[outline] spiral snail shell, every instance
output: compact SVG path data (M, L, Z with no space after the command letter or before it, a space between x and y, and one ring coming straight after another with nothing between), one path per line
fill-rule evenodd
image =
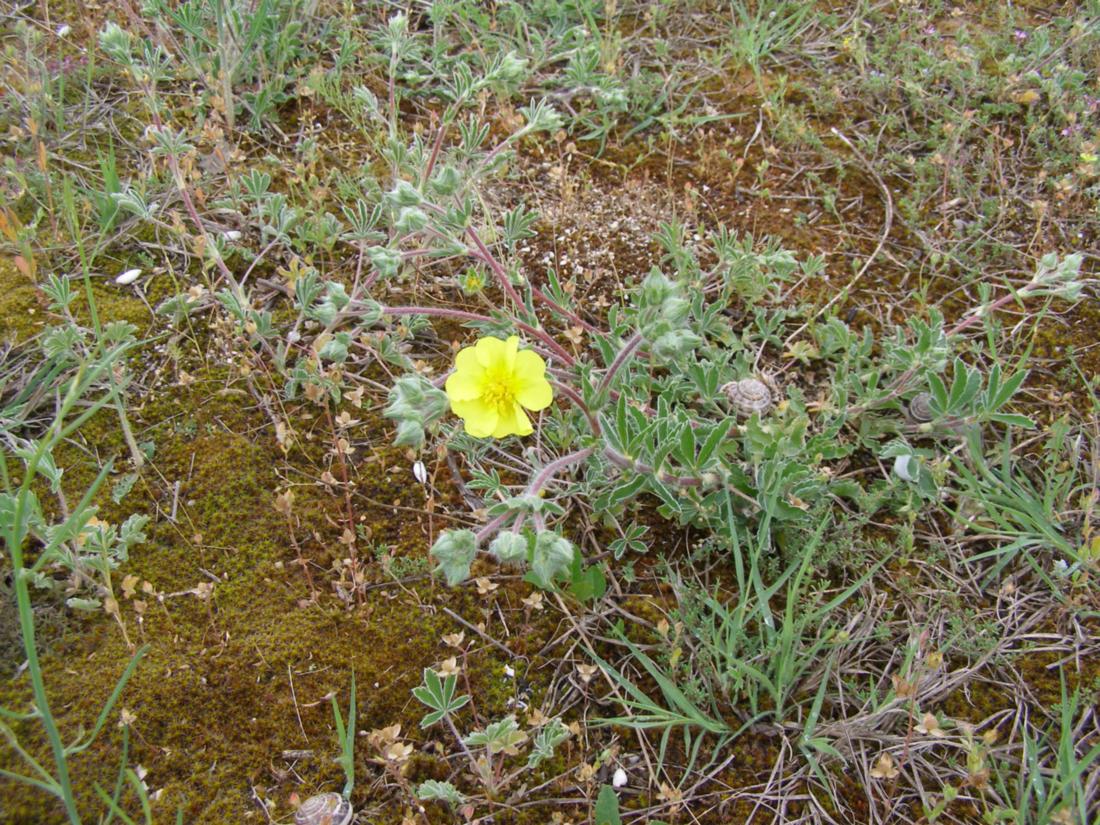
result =
M762 415L770 410L773 404L772 393L764 383L754 378L747 378L725 384L722 388L732 406L739 413L747 416L756 413Z
M295 825L349 825L352 819L353 812L350 802L338 793L329 792L313 796L306 800L298 809L295 815Z
M930 422L936 417L931 407L932 396L927 392L923 392L916 395L909 403L907 412L909 417L913 422L918 424Z

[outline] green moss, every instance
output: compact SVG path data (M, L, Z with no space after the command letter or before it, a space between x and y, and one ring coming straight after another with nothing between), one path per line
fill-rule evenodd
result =
M120 505L110 500L110 480L98 498L99 517L118 522L135 510L150 514L149 538L114 577L117 594L123 576L137 576L138 593L122 601L121 615L133 640L150 648L120 702L137 716L131 760L147 768L149 788L164 791L157 805L162 817L181 804L188 822L233 823L254 807L253 785L284 807L291 791L301 795L342 784L328 694L345 698L353 671L359 686L359 729L367 730L397 723L415 740L423 708L410 697L423 668L452 655L439 638L461 628L434 606L441 598L473 624L491 619L474 588L446 591L425 578L405 589L374 587L353 607L332 595L333 565L347 553L339 543L345 501L315 482L327 448L323 428L284 458L263 411L243 402L249 396L223 391L229 376L194 363L195 384L150 396L132 407L131 418L139 439L155 443L154 459ZM72 617L47 647L44 664L56 715L67 732L92 722L131 654L115 624L105 616ZM385 448L356 468L356 509L373 534L402 556L426 558L428 523L407 513L423 506L423 493L395 473L377 472L377 465L408 467L402 452ZM125 471L126 452L113 410L100 412L57 457L70 500L89 484L105 458L120 456L119 474ZM483 719L509 714L516 683L504 678L500 652L473 639L463 668ZM114 727L93 753L73 760L84 806L93 809L92 782L113 783L119 733ZM312 567L320 598L313 603L283 516L273 508L274 494L295 479L295 534ZM19 788L12 794L10 823L38 822L45 803L37 792ZM354 801L366 806L376 771L363 744L357 754L360 777ZM0 702L25 708L29 689L23 679L0 685ZM514 580L492 596L514 611L529 587ZM507 643L529 645L528 630L544 638L557 625L539 616ZM316 756L283 775L281 752L310 749ZM532 692L541 694L553 669L531 667ZM23 726L32 751L49 760L36 727ZM378 564L367 570L368 581L387 581ZM430 759L416 770L431 776L440 771ZM198 585L214 585L208 599L199 597ZM8 767L13 755L0 750L0 762ZM385 426L373 419L365 428Z
M45 308L45 301L31 280L17 269L8 258L0 258L0 343L20 343L40 332L47 322L48 318Z

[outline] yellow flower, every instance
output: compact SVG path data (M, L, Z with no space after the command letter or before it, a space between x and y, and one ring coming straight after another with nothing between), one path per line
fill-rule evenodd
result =
M494 337L481 338L474 346L464 348L457 354L454 372L448 377L445 387L453 412L464 420L466 433L477 438L502 438L512 434L524 436L533 433L532 426L524 410L539 411L549 406L553 396L551 387L545 377L546 362L531 350L519 351L519 337L513 336L504 341Z

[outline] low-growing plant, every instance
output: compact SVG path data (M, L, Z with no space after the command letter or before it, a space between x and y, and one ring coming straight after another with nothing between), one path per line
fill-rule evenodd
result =
M979 767L981 779L989 782L984 818L987 822L1010 822L1016 825L1059 825L1066 822L1093 822L1098 813L1096 764L1100 758L1100 743L1095 743L1096 724L1093 711L1082 707L1080 690L1068 692L1063 674L1061 685L1061 702L1053 709L1057 720L1057 730L1041 732L1029 725L1022 727L1022 757L1017 762L995 757L986 757Z
M414 696L430 710L421 721L421 728L429 728L443 721L454 738L473 774L481 783L485 793L491 798L514 782L524 773L534 769L554 755L555 748L571 735L559 718L548 719L531 735L522 730L514 715L508 715L461 736L456 720L456 712L470 704L470 695L457 695L457 675L453 673L442 674L431 668L423 670L423 683L412 691ZM417 799L445 801L455 806L468 802L468 797L462 794L449 782L430 780L420 784L416 790ZM521 756L521 748L527 751L526 758L507 771L508 758Z
M854 330L839 317L810 318L800 341L779 332L798 310L774 305L778 285L796 274L813 278L822 268L817 258L802 263L773 243L757 246L720 227L705 243L690 242L682 224L666 222L657 237L665 258L601 320L573 304L571 283L550 272L542 286L521 270L516 244L533 234L534 215L521 204L497 217L483 209L478 187L504 167L512 147L532 134L557 129L563 120L544 99L523 108L524 124L486 150L487 125L459 117L477 93L507 78L510 64L494 61L481 75L455 70L449 103L432 136L401 140L392 99L386 115L362 93L389 128L383 151L393 175L386 187L379 180L343 211L352 231L336 216L325 233L357 249L357 275L350 285L297 262L286 271L286 292L295 313L289 325L257 307L212 242L206 245L222 284L215 295L249 343L252 357L283 379L285 396L332 405L361 388L355 377L366 357L406 372L394 381L385 414L397 424L396 444L423 450L429 438L464 456L472 477L485 484L488 522L478 530L445 531L432 546L439 570L452 585L465 579L482 546L500 563L530 565L529 578L543 586L571 578L579 595L595 596L602 590L596 575L576 565L576 551L560 530L573 499L587 499L608 528L622 537L634 529L626 511L641 496L653 496L664 517L713 532L726 553L732 551L732 532L766 520L780 548L801 543L819 503L838 496L875 509L893 503L914 513L938 495L937 437L948 427L1023 426L1028 421L1005 410L1025 376L993 367L983 390L982 371L962 358L962 333L1013 301L1078 297L1080 256L1043 258L1030 282L999 295L983 283L978 306L952 326L934 309L878 336ZM481 338L464 356L496 405L484 424L471 424L477 391L419 373L405 350L432 319L461 323ZM456 265L480 273L496 290L487 314L436 305L386 305L384 285L453 272ZM242 184L269 245L292 246L303 216L270 188L270 177L254 171ZM527 484L518 488L493 481L491 438L530 434L535 428L521 408L538 413L541 450ZM887 498L831 469L861 450L896 463ZM760 369L761 356L784 345L788 356L816 368L812 384L791 371L784 386ZM156 128L157 149L177 171L192 150L183 134ZM390 22L391 83L407 58L408 22L397 15ZM923 390L931 395L932 425L912 425L901 415L902 403ZM117 60L142 75L143 59L116 34L104 33L104 48ZM508 339L501 363L525 365L514 383L497 383L496 351ZM737 395L745 381L756 382L759 409L739 409ZM550 405L545 388L523 400L525 382L544 380L561 404ZM201 227L182 176L174 175L196 227ZM573 349L561 333L584 335L588 346ZM446 415L451 409L467 421L461 430ZM155 112L156 83L151 80L145 90ZM569 470L577 480L569 486L557 479Z
M353 673L351 678L349 700L346 723L340 709L336 696L331 697L334 722L337 739L340 749L340 755L336 760L344 772L346 781L342 793L346 799L350 797L355 785L355 772L354 749L356 737L356 719L357 713L355 677Z
M96 519L93 501L112 469L108 461L80 499L55 519L37 493L44 488L60 495L61 471L54 459L54 450L90 418L113 403L120 389L109 375L135 343L129 335L115 336L108 329L88 354L67 364L67 375L58 388L56 413L43 432L20 435L8 429L4 449L0 450L0 527L16 602L33 702L30 712L0 707L0 731L31 773L0 770L4 778L27 784L59 799L69 822L79 825L82 820L76 805L70 772L70 760L91 747L101 734L127 683L145 652L144 646L136 651L100 711L90 732L82 731L70 744L65 743L49 702L37 645L31 586L53 587L52 570L67 570L74 576L73 591L93 590L94 600L74 595L68 602L73 607L101 607L122 624L110 586L110 571L125 557L128 546L142 539L140 516L117 528ZM9 723L34 721L42 725L53 759L53 770L47 769L22 745ZM125 771L126 745L115 794L99 793L103 803L114 814L120 814L121 776L135 777ZM147 822L152 822L147 800L137 783Z

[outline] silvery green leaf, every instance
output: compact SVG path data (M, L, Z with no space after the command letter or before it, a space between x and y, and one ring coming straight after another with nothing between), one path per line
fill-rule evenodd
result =
M112 21L98 34L99 47L112 59L122 63L129 63L131 59L132 37L130 33L124 30Z
M365 327L370 327L375 325L382 319L384 312L384 307L378 302L371 299L366 299L361 301L357 304L360 322Z
M454 805L459 805L466 799L451 783L437 780L426 780L419 785L416 790L417 798L423 801L435 800L444 801Z
M425 432L423 427L418 421L412 420L398 421L394 443L395 446L407 446L415 449L421 447L425 442Z
M370 90L363 86L358 86L353 89L352 96L363 108L366 113L372 117L379 116L381 112L377 98Z
M41 341L42 350L48 357L53 358L72 355L75 351L76 345L81 339L80 331L73 325L50 326L43 334Z
M466 736L463 741L468 746L485 746L491 756L503 752L514 752L517 747L527 741L527 735L520 730L514 716L510 715L503 719L490 724L482 731L477 731Z
M508 82L512 82L520 79L523 77L527 67L527 60L518 56L514 51L509 51L498 60L492 71L494 78Z
M397 421L414 420L421 426L435 422L445 414L449 407L449 400L445 392L435 387L429 381L419 374L408 374L397 379L389 392L388 403L383 412L384 417Z
M420 192L409 182L402 180L397 183L394 189L388 192L385 196L388 201L396 207L404 207L417 206L424 201Z
M373 246L368 249L367 253L372 265L379 273L383 277L390 277L394 275L398 272L401 261L400 253L381 246Z
M103 326L103 335L105 339L111 342L122 342L132 340L134 334L138 330L134 324L123 321L112 321Z
M116 503L120 503L131 490L138 477L137 473L132 472L120 477L113 486L111 496L112 500Z
M502 531L494 539L489 547L489 552L500 562L504 564L511 563L518 563L526 560L528 543L527 539L522 535L509 531Z
M453 166L443 166L433 175L429 182L430 185L434 191L441 195L446 196L450 195L457 191L462 182L461 174Z
M70 287L69 278L61 278L54 274L49 274L47 282L38 287L52 300L50 309L54 311L60 311L69 307L75 296Z
M350 334L344 332L334 334L319 351L318 355L324 360L336 363L343 363L348 357L351 339Z
M520 110L527 121L526 131L554 131L561 128L563 122L561 117L547 101L543 99Z
M695 333L685 329L666 332L651 342L652 353L657 358L663 360L673 360L693 351L703 343L703 339Z
M537 534L532 561L532 570L539 579L548 584L558 575L568 570L572 564L574 558L575 550L571 542L558 534L550 531L544 531Z
M394 227L399 235L408 235L419 231L427 225L428 221L428 215L420 208L414 206L412 207L405 207L401 209L394 223Z
M570 730L557 718L555 718L539 729L533 740L532 751L528 757L527 768L535 768L543 761L552 757L556 746L562 742L570 736Z
M330 301L338 310L344 309L350 301L350 299L343 284L335 281L327 283L327 288L326 300Z
M442 533L433 545L430 552L439 562L434 572L443 574L448 585L457 586L469 576L471 565L477 553L477 537L471 530L451 530Z
M397 13L390 18L388 22L388 31L389 35L393 40L398 41L407 36L408 30L408 18L406 14L402 13Z
M66 601L66 605L73 609L88 611L97 611L102 608L102 603L99 599L89 598L70 597Z
M146 540L146 535L144 529L149 520L149 516L138 514L131 514L119 528L119 541L123 543L127 548L135 544L140 544Z

